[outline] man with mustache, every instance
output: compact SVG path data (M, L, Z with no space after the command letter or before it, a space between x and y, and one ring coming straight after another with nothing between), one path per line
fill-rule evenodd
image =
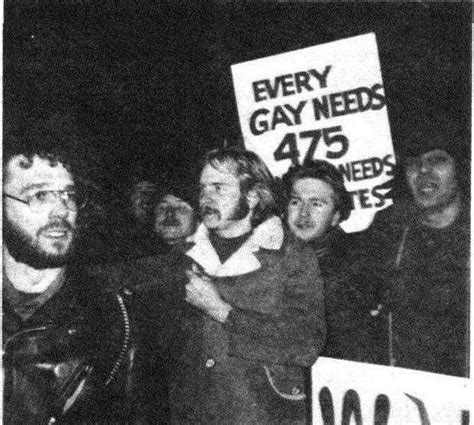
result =
M154 229L156 233L166 245L182 251L185 249L186 239L194 232L196 224L196 201L188 188L174 183L168 183L166 188L162 189L162 194L159 199L154 211Z
M469 196L463 181L469 174L470 158L468 145L464 141L454 120L448 120L442 117L420 117L405 123L406 129L400 129L404 144L401 174L405 181L408 197L399 196L392 207L378 213L366 236L367 272L370 280L380 288L383 307L381 311L385 321L385 362L391 365L457 376L469 376L469 311L468 306L470 233Z
M188 240L191 244L184 258L187 278L184 295L187 305L181 320L181 335L184 339L184 348L178 357L175 375L171 387L171 411L174 423L226 424L309 423L308 404L310 395L305 387L310 366L315 362L324 343L325 332L322 281L317 262L310 250L298 246L292 240L284 241L282 223L275 213L276 209L273 178L262 160L253 152L236 149L227 148L210 151L205 158L200 178L199 200L202 222Z
M4 381L3 424L30 423L157 423L160 414L159 403L164 400L153 401L145 394L159 390L157 386L149 387L146 377L152 375L152 370L142 367L145 363L135 328L135 323L122 295L104 289L104 282L92 278L73 262L78 230L84 223L79 215L87 215L83 183L86 179L77 177L88 168L81 161L71 158L54 144L59 143L52 134L41 149L36 139L28 139L38 134L33 131L25 143L14 137L5 137L3 164L3 357L2 364Z
M327 333L326 345L321 355L329 357L356 361L377 362L375 338L376 322L370 311L376 306L372 292L366 282L361 283L352 271L353 263L351 256L355 247L355 239L338 225L349 217L352 207L351 197L345 187L343 176L335 166L324 160L313 160L301 165L292 166L282 178L286 196L286 220L289 232L303 244L311 248L316 256L324 278Z

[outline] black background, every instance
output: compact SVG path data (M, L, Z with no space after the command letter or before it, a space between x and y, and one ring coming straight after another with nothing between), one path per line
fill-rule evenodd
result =
M418 2L404 3L376 2L305 3L201 2L191 6L183 2L133 1L35 0L5 1L4 25L4 120L6 124L24 125L42 119L72 117L87 135L83 143L93 146L99 155L113 191L129 184L133 173L159 181L178 177L185 184L196 179L197 158L210 147L239 143L240 132L229 65L241 62L370 32L376 33L390 120L395 147L402 152L407 142L400 130L407 117L423 120L433 112L450 117L464 133L460 149L470 150L471 64L471 4Z

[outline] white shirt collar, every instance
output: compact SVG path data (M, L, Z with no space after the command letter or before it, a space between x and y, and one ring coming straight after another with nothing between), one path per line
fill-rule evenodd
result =
M253 232L245 243L222 264L209 239L209 232L203 223L199 225L194 235L187 239L195 244L186 254L204 268L205 272L212 276L235 276L245 274L259 269L262 265L254 254L262 248L270 250L277 250L281 248L284 236L282 222L278 217L275 216L270 218L255 228Z

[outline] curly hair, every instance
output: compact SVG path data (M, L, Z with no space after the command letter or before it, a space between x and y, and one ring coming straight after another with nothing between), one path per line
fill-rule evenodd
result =
M240 181L240 191L245 195L251 190L256 192L259 200L251 219L252 226L255 227L263 222L272 215L275 215L277 210L275 198L275 181L270 171L261 158L253 152L239 148L231 147L212 150L206 154L202 166L209 165L217 169L224 167L232 170Z
M87 195L88 200L87 207L79 214L78 223L81 233L105 216L105 206L101 205L100 172L100 159L94 154L90 146L86 146L85 139L69 115L54 114L47 117L34 117L23 119L19 126L20 118L8 116L4 123L3 144L3 181L6 182L8 178L8 165L14 157L22 156L26 159L19 165L25 168L31 167L35 156L47 160L52 167L62 164L71 173L78 191Z
M335 197L335 208L340 214L340 222L346 220L349 216L353 207L352 198L345 186L343 176L337 168L329 162L321 160L312 160L302 165L292 166L288 169L287 173L283 175L282 180L287 202L290 198L294 183L298 180L305 178L310 178L320 180L330 185L333 190Z

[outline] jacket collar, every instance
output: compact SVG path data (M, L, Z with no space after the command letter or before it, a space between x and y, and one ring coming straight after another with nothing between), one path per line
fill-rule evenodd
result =
M252 272L259 269L261 265L255 254L261 249L274 250L279 250L283 242L283 229L281 220L275 216L270 218L255 228L247 241L225 262L222 264L209 239L209 232L203 223L199 225L194 235L187 239L189 242L193 242L194 246L185 254L190 257L197 263L202 266L207 274L218 277L229 276L236 276Z

